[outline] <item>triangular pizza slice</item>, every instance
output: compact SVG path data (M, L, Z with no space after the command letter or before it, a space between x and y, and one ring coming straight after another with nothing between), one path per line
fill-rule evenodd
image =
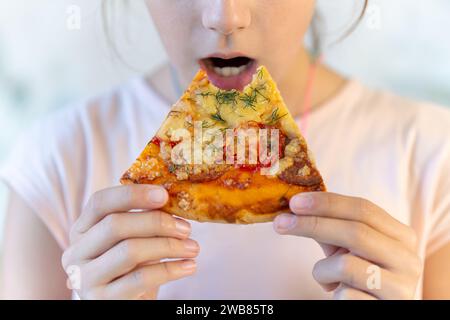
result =
M169 192L169 201L162 209L167 212L185 218L200 221L231 223L251 223L271 221L276 215L289 209L289 199L294 195L301 192L326 190L324 183L298 127L285 105L276 85L265 67L261 66L254 75L251 83L242 90L222 90L212 84L203 70L198 71L189 88L172 108L161 127L137 159L122 177L121 184L160 184Z

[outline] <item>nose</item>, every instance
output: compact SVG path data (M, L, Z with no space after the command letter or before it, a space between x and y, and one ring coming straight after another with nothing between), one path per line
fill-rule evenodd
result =
M238 31L249 27L251 20L250 10L246 4L247 0L209 0L203 13L202 20L204 27L224 35L230 35Z

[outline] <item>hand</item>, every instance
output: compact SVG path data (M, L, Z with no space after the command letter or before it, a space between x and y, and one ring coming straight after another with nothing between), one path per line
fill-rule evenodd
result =
M65 270L73 270L73 266L79 269L80 288L75 288L81 299L131 299L156 298L159 286L169 281L192 275L196 269L194 258L198 255L199 247L195 241L188 239L191 231L190 223L158 210L167 202L168 196L166 190L159 186L147 185L129 185L106 189L95 193L90 199L84 210L71 229L70 236L71 244L62 257L62 263ZM160 262L164 258L181 258L181 260ZM139 212L128 212L137 209L143 210Z
M290 208L293 214L280 214L274 221L274 229L281 234L287 234L312 238L320 244L327 258L316 263L313 272L314 279L326 290L330 291L334 290L334 298L339 299L413 299L422 270L422 263L415 251L416 241L416 235L413 229L397 221L382 209L369 201L364 199L323 192L297 194L290 200ZM370 283L373 272L379 272L379 283Z

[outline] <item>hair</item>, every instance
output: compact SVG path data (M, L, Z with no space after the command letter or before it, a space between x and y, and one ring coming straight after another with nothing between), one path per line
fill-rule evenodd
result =
M317 57L323 53L324 49L324 44L322 40L321 33L321 27L322 17L319 12L316 11L310 28L311 34L311 53L313 57ZM364 18L369 4L369 0L363 0L362 8L360 13L355 21L351 23L350 27L341 35L335 40L328 44L327 47L331 47L342 42L352 34L357 28L360 24Z
M122 5L125 10L129 10L130 4L129 0L102 0L101 5L101 23L107 46L113 53L113 57L117 58L120 62L126 65L132 69L135 69L129 65L121 54L117 46L117 44L114 40L112 35L113 29L111 25L111 20L115 19L114 13L117 13L118 9L117 6Z
M129 10L131 6L131 0L102 0L102 25L108 46L112 49L116 57L122 62L128 65L120 53L111 33L112 29L110 25L110 18L116 18L113 14L117 9L117 5L122 5L125 10ZM316 10L310 29L311 33L311 54L313 57L317 57L323 53L325 44L324 46L321 35L321 26L320 26L322 18ZM357 28L363 20L369 4L369 0L362 0L363 2L361 11L357 18L343 34L326 46L329 47L328 48L340 43L350 36Z

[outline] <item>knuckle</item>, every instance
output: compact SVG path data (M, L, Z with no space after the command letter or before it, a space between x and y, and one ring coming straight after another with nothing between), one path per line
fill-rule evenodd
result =
M173 226L174 220L173 216L172 216L169 214L162 211L158 211L159 227L163 229L169 229Z
M362 216L361 217L361 220L369 224L370 224L373 218L373 213L375 209L373 203L365 199L361 198L356 198L359 200L357 200L359 205L355 206L359 209L358 215Z
M370 231L369 227L361 223L357 223L355 227L353 228L352 229L351 235L353 243L363 243L367 241L367 237L369 236Z
M169 281L175 278L175 271L170 267L168 262L164 262L163 264L162 262L163 272L163 281L164 283Z
M352 256L348 254L344 254L346 255L342 255L338 258L337 265L337 269L338 273L342 276L347 276L347 275L352 273L353 261Z
M303 225L306 229L308 234L315 234L317 231L319 227L319 218L315 216L307 216L309 217L304 217ZM300 225L302 225L301 223Z
M136 193L134 186L130 185L128 185L124 187L123 192L123 198L125 203L130 204L134 203L134 201L137 197Z
M335 207L336 203L335 202L335 197L331 194L327 192L326 192L320 195L322 196L321 202L321 206L322 205L324 210L329 210Z
M138 252L136 242L132 240L124 240L119 243L118 248L118 252L119 258L120 258L126 261L135 261L137 258Z
M149 285L149 278L144 270L145 269L138 269L132 272L132 278L136 285L140 286L141 287L145 287Z
M366 213L371 211L372 210L372 206L371 202L363 198L359 197L356 198L356 199L358 203L358 208L360 213Z
M170 228L171 216L168 214L161 211L154 211L152 215L153 220L153 224L161 230Z
M176 250L177 248L177 244L178 244L177 240L176 240L172 238L165 238L165 246L168 252L172 252Z
M101 203L103 202L103 196L101 191L96 191L91 197L88 202L86 206L86 210L93 212L97 212L99 211L101 207Z
M348 285L350 286L354 286L356 282L356 278L354 264L354 259L355 259L352 255L348 254L341 256L338 261L338 267L337 267L340 277L345 280Z
M121 237L122 223L121 215L119 214L110 214L107 216L102 220L101 227L102 230L106 235L115 239L119 239Z

